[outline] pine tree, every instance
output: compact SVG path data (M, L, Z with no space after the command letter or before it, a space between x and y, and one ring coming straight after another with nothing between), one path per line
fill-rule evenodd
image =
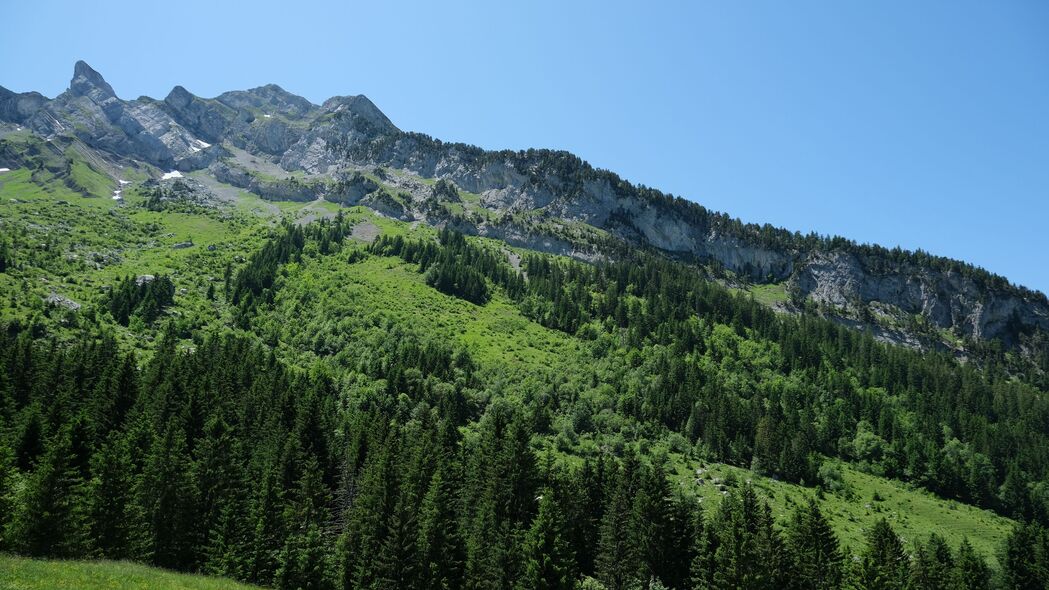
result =
M324 506L327 502L327 492L324 488L319 467L315 458L310 457L305 465L292 502L286 507L284 520L289 523L290 531L278 556L275 578L276 587L303 590L328 590L334 587L327 548L328 544L322 534L321 527L324 516Z
M82 557L87 553L89 535L84 498L84 483L73 463L70 427L62 428L48 443L48 447L15 499L15 509L8 526L6 540L15 551L29 555L65 558Z
M559 508L554 499L552 490L545 490L539 500L539 511L524 539L523 545L524 563L523 575L517 583L518 590L570 590L574 589L575 567L574 558L565 541L563 524L560 520Z
M188 455L185 435L180 427L173 423L156 436L145 462L137 490L136 501L147 523L146 550L154 564L175 569L189 569L195 567L197 560L200 521L197 514L197 488L193 480L192 463Z
M1044 584L1043 576L1044 558L1039 555L1039 551L1041 532L1037 525L1024 523L1017 526L1006 539L1003 554L1002 564L1004 577L1008 588L1013 589L1041 589Z
M87 503L93 549L100 555L108 559L126 559L138 557L142 547L141 535L145 524L135 506L133 493L135 478L134 467L126 439L121 433L113 433L91 459L91 478L87 490Z
M911 566L911 587L917 590L951 590L954 586L954 559L948 546L942 537L933 533L925 544L918 543Z
M786 545L794 566L793 577L793 586L799 589L836 589L841 587L843 577L842 558L837 539L829 522L824 516L815 500L811 498L808 503L797 508L788 524L786 531Z
M630 492L625 481L626 477L625 473L619 479L602 519L595 563L595 577L610 590L625 590L640 582L640 559L637 548L630 536L630 517L631 509Z
M906 588L908 579L908 558L901 541L886 519L879 519L868 533L866 547L862 555L857 574L857 579L860 587L872 590L896 590Z
M960 590L982 590L990 586L990 571L985 561L973 548L966 537L960 544L955 565L955 585Z

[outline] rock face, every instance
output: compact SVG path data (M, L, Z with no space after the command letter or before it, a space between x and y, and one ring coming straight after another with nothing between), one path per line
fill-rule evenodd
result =
M16 93L0 86L0 120L6 121L20 125L25 124L48 100L38 92Z
M998 338L1011 345L1031 330L1049 331L1049 303L1043 294L1009 284L1003 278L955 261L800 235L767 226L749 225L648 188L631 185L610 172L597 170L571 153L542 150L488 152L472 146L445 143L419 134L401 132L365 95L333 97L318 106L275 85L225 93L211 99L198 97L178 85L161 101L148 98L122 101L99 73L83 62L77 62L69 89L51 101L35 92L19 94L0 88L0 121L26 126L39 135L71 143L73 137L103 154L147 163L165 170L205 170L218 180L272 199L309 200L323 198L348 205L361 204L398 219L421 219L504 240L511 244L593 260L608 255L608 240L653 248L673 257L703 263L746 281L785 283L796 301L813 301L848 324L860 326L878 316L896 323L872 325L877 334L909 344L915 341L902 325L918 316L935 329L978 340ZM457 189L478 195L486 216L451 215L439 202L459 203ZM416 177L447 180L458 188L439 193ZM399 171L389 176L376 172L381 184L359 173L377 168ZM17 154L5 154L0 140L0 156L17 163Z
M845 252L822 252L810 255L791 278L793 284L815 301L841 309L874 302L890 305L906 314L922 316L939 329L953 329L958 335L979 340L1002 337L1009 344L1015 344L1013 330L1023 325L1049 331L1049 309L1035 298L1007 292L990 293L973 279L957 272L932 270L908 264L887 273L871 272L857 255Z
M164 100L164 105L167 111L179 124L195 133L204 140L211 143L221 142L224 137L237 122L237 110L218 102L202 99L193 95L181 86L176 86Z
M42 136L72 135L90 146L122 156L135 158L166 169L173 169L179 161L191 157L196 153L211 146L179 124L161 107L162 103L149 99L125 101L118 98L112 88L99 73L80 60L75 66L73 78L67 91L45 104L27 120L27 125Z

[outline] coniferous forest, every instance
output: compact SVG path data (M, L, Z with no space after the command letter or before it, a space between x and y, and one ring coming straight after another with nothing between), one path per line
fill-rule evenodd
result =
M416 588L420 589L853 588L918 589L1045 588L1049 571L1049 406L1036 378L1016 373L999 350L963 363L946 353L922 352L876 342L870 335L808 314L785 316L705 278L691 266L637 250L612 261L586 263L537 253L525 254L516 267L496 244L444 229L430 236L390 232L367 244L350 238L356 221L340 214L333 219L274 227L258 249L217 272L202 301L230 313L226 325L199 325L172 311L181 299L170 276L118 278L79 321L56 331L47 323L7 319L0 340L0 549L21 555L54 558L133 560L179 571L207 573L281 589ZM332 274L298 274L314 267L409 277L397 287L410 309L413 289L433 289L474 314L495 306L573 344L576 356L555 370L524 379L507 363L410 321L379 308L343 306ZM899 514L887 512L859 530L833 525L825 507L831 497L868 502L843 487L842 465L929 495L984 509L1016 522L991 556L975 550L968 538L952 544L934 530L916 539L899 535ZM759 477L800 486L807 497L777 518L769 495L747 477L724 482L716 504L692 493L678 457L735 466ZM128 328L150 335L145 346L128 346L121 334ZM20 263L20 251L4 242L5 271Z

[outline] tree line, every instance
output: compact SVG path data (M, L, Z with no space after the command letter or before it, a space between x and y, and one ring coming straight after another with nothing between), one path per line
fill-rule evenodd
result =
M531 447L535 415L506 400L462 411L463 400L450 403L472 370L463 355L446 349L449 378L397 393L380 391L364 396L342 391L332 381L285 366L266 348L234 336L213 336L186 350L163 340L152 359L141 368L105 334L91 334L70 347L56 347L17 331L0 338L0 358L6 370L0 390L5 428L0 443L0 545L5 550L45 557L133 559L183 571L200 571L281 588L868 588L986 588L999 581L1022 589L1045 581L1048 533L1036 524L1016 528L1002 549L1003 569L998 578L966 541L953 550L936 534L907 546L884 519L867 531L865 544L853 555L840 544L815 498L798 505L781 527L756 488L741 482L712 510L682 492L660 462L628 453L570 465ZM413 359L388 358L387 362L413 364Z

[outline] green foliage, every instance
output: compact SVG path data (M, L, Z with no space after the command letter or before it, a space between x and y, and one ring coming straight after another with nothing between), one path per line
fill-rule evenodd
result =
M165 276L136 278L128 276L124 278L110 293L107 306L112 316L117 323L128 327L131 316L137 316L147 325L152 325L164 310L174 304L175 287L171 279Z
M0 537L4 549L45 556L121 558L285 588L518 588L575 586L616 588L839 587L849 584L986 587L993 579L983 556L1009 522L959 501L1038 521L1046 519L1046 400L1033 383L999 366L963 365L941 353L915 354L811 316L778 316L758 302L705 280L691 267L637 252L594 265L533 253L518 261L500 242L393 222L355 208L313 223L293 223L290 217L323 212L282 205L285 222L162 205L163 213L96 202L60 205L19 173L1 191L24 190L26 203L0 203L15 229L0 239L11 263L0 278L8 302L0 335ZM1030 582L1044 575L1044 532L1031 524L1013 534L1001 557L1004 578ZM125 239L127 261L97 268L55 255L55 251L85 253L77 240L99 246L106 231ZM74 322L24 295L22 285L52 284L86 304ZM915 542L911 557L887 521L876 525L854 571L844 565L860 530L883 516ZM152 252L148 244L190 235L215 250ZM84 218L77 230L35 234L33 218L55 224L73 213ZM351 237L362 219L384 233L367 247ZM699 485L696 464L719 474ZM164 278L141 284L132 277L148 272ZM808 502L816 484L821 503Z
M523 541L523 574L516 584L519 588L531 590L572 590L575 586L574 582L576 569L574 558L564 538L565 527L561 520L561 512L554 501L552 490L545 490L540 498L538 512Z
M34 468L28 475L26 482L15 498L15 506L5 537L11 548L26 555L37 556L71 557L82 556L86 551L88 543L82 478L77 465L78 458L74 453L72 428L66 427L55 434L46 451Z
M814 500L810 500L807 504L798 506L786 529L786 542L787 550L794 564L792 575L794 587L798 588L827 590L841 588L843 579L843 558L836 537L830 524Z
M875 523L867 535L867 544L857 568L856 579L860 587L873 590L901 590L907 587L908 579L908 558L901 540L887 521L882 519Z

